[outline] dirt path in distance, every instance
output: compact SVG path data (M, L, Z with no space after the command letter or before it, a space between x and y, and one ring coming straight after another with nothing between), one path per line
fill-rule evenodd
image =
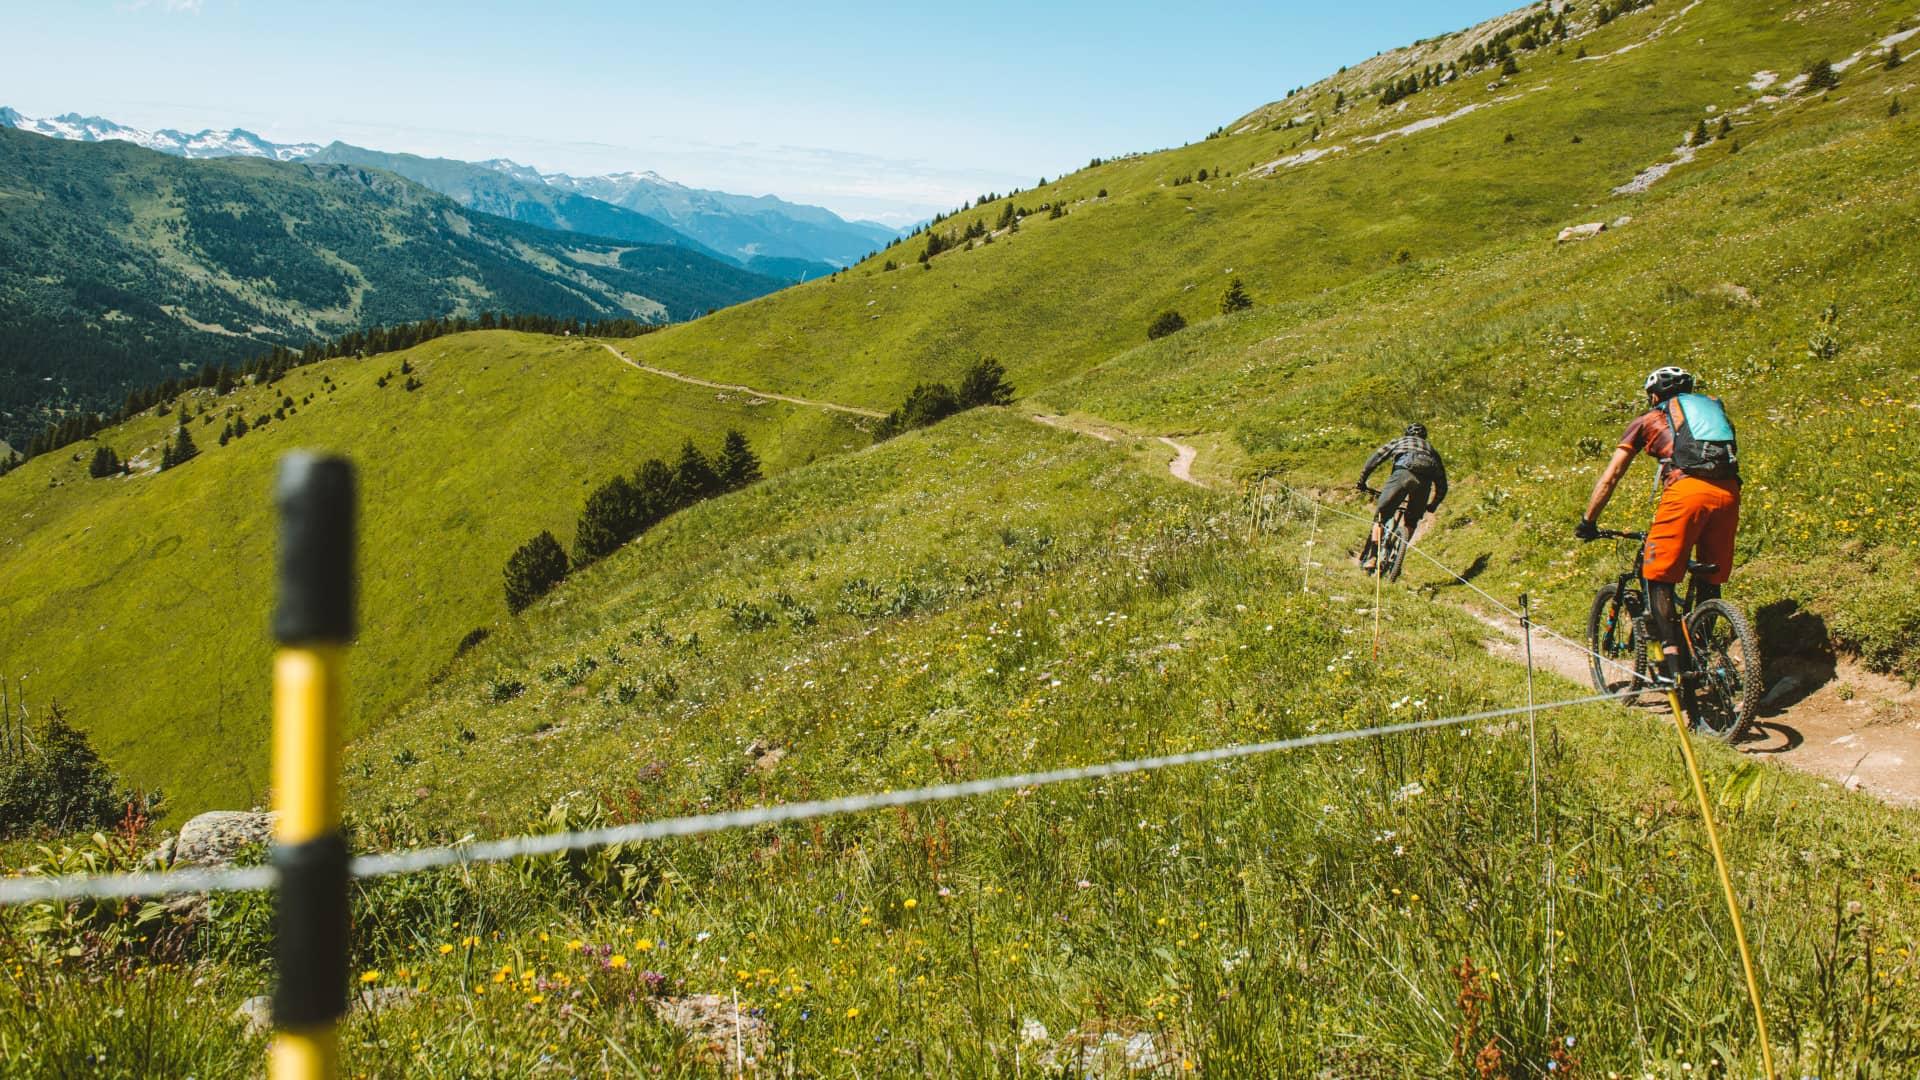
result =
M786 395L737 384L729 384L706 380L641 363L607 343L601 342L600 346L625 363L642 372L693 385L714 389L748 394L755 397L876 419L885 417L886 413L864 408Z

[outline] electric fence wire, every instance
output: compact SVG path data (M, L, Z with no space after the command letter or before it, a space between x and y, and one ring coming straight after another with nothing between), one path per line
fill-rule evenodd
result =
M1522 613L1501 601L1475 584L1470 580L1411 542L1410 538L1406 549L1425 560L1457 583L1464 586L1503 613L1517 621L1524 618ZM1603 655L1535 620L1532 629L1576 649L1590 658L1615 669L1630 679L1637 679L1637 674L1630 666ZM1281 483L1281 488L1289 494L1314 506L1317 510L1324 509L1334 514L1371 526L1373 519L1324 502L1305 491Z
M1218 762L1398 734L1463 726L1541 711L1616 701L1634 691L1590 695L1536 706L1527 705L1181 753L1014 774L923 787L648 821L588 830L511 837L487 841L359 856L352 861L352 876L365 879L606 846L706 834L887 808L946 801L999 792L1155 771L1180 766ZM0 907L47 902L259 890L275 886L278 874L270 865L239 868L199 869L151 873L0 878Z

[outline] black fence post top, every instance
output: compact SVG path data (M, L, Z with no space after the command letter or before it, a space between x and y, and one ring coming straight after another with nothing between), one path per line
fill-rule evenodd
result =
M278 605L273 618L273 633L281 644L347 643L356 631L356 484L353 466L343 457L296 451L280 459L274 494L280 517Z

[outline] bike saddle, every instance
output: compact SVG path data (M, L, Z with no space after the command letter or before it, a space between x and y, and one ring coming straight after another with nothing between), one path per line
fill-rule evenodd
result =
M1698 574L1710 574L1715 572L1718 568L1717 564L1700 562L1695 560L1688 560L1688 569L1691 573Z

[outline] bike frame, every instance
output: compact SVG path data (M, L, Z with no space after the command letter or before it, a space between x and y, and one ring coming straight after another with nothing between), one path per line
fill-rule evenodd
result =
M1632 568L1618 577L1616 589L1623 607L1630 588L1636 589L1643 612L1651 614L1651 583L1644 578L1645 533L1603 530L1599 534L1599 539L1634 540L1636 544ZM1687 618L1694 606L1696 585L1694 574L1688 573L1684 594L1676 590L1674 616L1690 656L1697 656ZM1666 643L1653 640L1649 634L1648 647L1656 661L1664 661L1661 651Z

